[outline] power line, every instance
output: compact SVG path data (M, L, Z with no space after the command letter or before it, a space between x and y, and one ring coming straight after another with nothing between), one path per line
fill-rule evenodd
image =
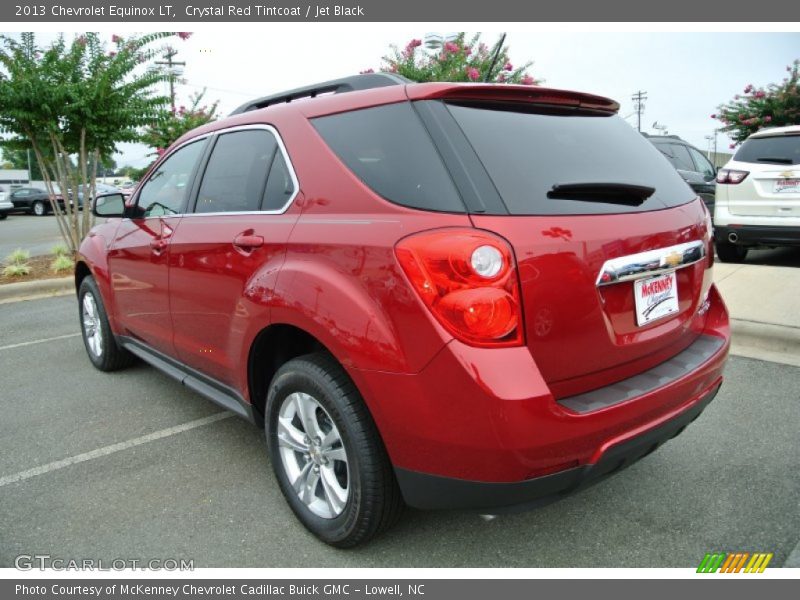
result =
M637 116L637 128L640 133L641 131L641 117L644 111L645 106L644 102L647 98L647 92L639 90L630 98L634 101L634 106Z

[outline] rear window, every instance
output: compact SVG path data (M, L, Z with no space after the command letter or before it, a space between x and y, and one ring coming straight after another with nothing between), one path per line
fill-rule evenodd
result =
M375 192L389 201L409 207L442 212L465 212L465 207L428 133L409 102L342 113L313 119L313 124L328 145L357 177Z
M696 196L662 154L635 130L617 116L582 113L554 112L550 114L522 112L466 105L449 105L450 112L465 134L487 171L510 213L524 215L553 214L595 214L646 211L679 205L693 200ZM655 188L655 192L642 205L634 206L564 199L549 199L547 193L555 184L606 183L631 184Z
M742 162L774 164L786 164L795 165L800 164L800 135L782 135L769 137L753 138L746 140L734 156L734 160Z

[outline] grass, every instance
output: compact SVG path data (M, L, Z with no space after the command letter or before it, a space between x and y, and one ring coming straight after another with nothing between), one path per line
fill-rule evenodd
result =
M31 269L27 264L16 264L12 263L5 266L3 270L3 274L7 277L17 277L24 276L29 274Z
M51 248L51 253L57 257L68 257L69 253L68 249L65 245L61 244L57 244Z
M30 251L19 248L16 249L7 256L5 260L6 264L11 265L21 265L25 263L30 257Z
M51 269L54 273L58 273L62 271L71 271L73 267L73 262L68 256L64 255L59 255L57 254L55 259L51 262Z

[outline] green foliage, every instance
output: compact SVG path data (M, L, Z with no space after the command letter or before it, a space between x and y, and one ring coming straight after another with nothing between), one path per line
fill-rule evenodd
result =
M17 277L29 274L31 269L25 262L30 258L30 252L24 249L18 248L8 255L5 260L6 264L3 270L3 275L7 277Z
M10 265L17 265L25 263L30 257L30 252L27 250L21 248L17 248L6 257L5 262Z
M202 92L193 94L190 98L190 107L181 106L173 113L146 128L141 138L144 143L156 149L156 154L161 154L174 142L186 133L195 128L215 120L219 101L214 102L210 107L201 103L205 94L205 90Z
M3 270L3 275L7 277L15 277L24 276L29 274L31 269L27 264L10 264L5 266Z
M165 48L158 43L176 35L184 40L189 34L160 32L128 37L112 36L114 49L109 51L97 33L87 33L76 37L68 44L63 35L47 47L38 46L34 33L26 32L16 38L0 35L0 133L6 137L0 144L11 151L32 148L46 184L52 193L53 183L77 196L78 186L83 185L93 197L96 171L116 151L118 142L139 142L142 129L167 118L169 98L157 93L158 85L175 77L156 68L152 62ZM70 250L74 252L91 225L90 210L79 214L66 203L64 211L56 209L59 228Z
M460 32L454 40L444 42L442 47L434 52L423 49L421 39L411 39L402 50L396 46L391 46L391 54L382 58L381 71L396 73L416 82L444 81L457 82L473 82L510 83L529 85L538 85L543 82L534 78L526 71L534 63L530 61L515 67L509 58L507 46L500 48L496 62L492 65L495 54L498 49L501 38L490 47L480 41L480 34L475 34L467 43L465 32ZM370 69L363 72L374 72Z
M63 245L59 244L52 247L50 252L57 257L64 256L69 256L69 251L67 247Z
M51 263L51 269L54 273L58 273L64 271L71 271L74 265L73 261L68 256L62 255L58 255Z
M30 151L30 167L32 180L42 180L43 177L34 153L30 146L26 147L15 147L17 148L8 147L2 148L2 162L6 162L10 165L5 168L24 170L28 171L28 154Z
M718 119L723 125L720 130L727 133L735 142L731 148L742 142L750 135L765 127L775 127L800 124L800 60L795 60L792 65L785 67L788 74L780 84L773 83L763 88L757 88L750 84L745 87L742 95L737 94L732 100L718 107L718 113L711 115L713 119Z

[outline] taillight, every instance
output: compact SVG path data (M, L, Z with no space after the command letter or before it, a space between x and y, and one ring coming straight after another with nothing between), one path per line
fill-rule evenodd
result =
M448 229L425 232L409 236L398 243L395 251L400 264L417 293L439 322L455 337L471 345L483 347L517 346L523 343L522 325L518 277L511 249L502 239L486 232L475 230Z
M706 250L707 260L707 267L710 268L714 265L714 257L715 253L714 244L713 218L708 208L701 198L697 197L701 204L704 215L705 226L707 238L707 246Z
M720 169L717 175L716 182L722 184L737 184L744 180L749 173L747 171L724 169Z

